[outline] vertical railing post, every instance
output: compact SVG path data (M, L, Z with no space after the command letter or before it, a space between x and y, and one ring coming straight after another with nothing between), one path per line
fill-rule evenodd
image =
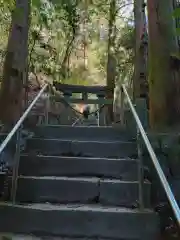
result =
M142 146L140 132L138 126L137 127L137 143L138 159L138 190L139 202L139 206L140 210L143 210L144 208L144 193L143 189L144 185L144 176L143 161L142 150Z
M99 110L100 112L100 108L97 112L98 124L98 128L100 125L100 114Z
M98 100L98 109L99 107L98 114L98 126L102 126L106 125L105 122L105 112L103 108L102 107L102 103L104 99L104 94L97 94Z
M45 125L48 125L49 123L49 116L50 102L50 91L48 91L47 99L45 101Z
M15 154L13 167L12 176L12 181L11 194L10 199L11 197L12 204L15 204L16 200L16 196L18 181L18 174L20 158L20 154L21 148L20 150L21 141L22 127L22 123L21 125L17 131L16 136L16 143Z
M65 111L63 115L62 113L61 120L62 120L61 124L64 124L62 125L69 123L67 122L71 122L71 114L68 113L71 111L71 110L69 106L70 102L70 98L72 97L72 92L71 90L67 91L67 90L63 92L63 96L65 101L67 104L63 105L65 106L64 112Z
M85 92L86 93L82 93L82 99L84 102L87 102L88 98L88 94ZM85 104L86 104L87 103L85 103Z
M123 87L121 87L121 100L120 105L121 103L120 108L120 121L122 126L124 126L124 94Z
M138 153L139 161L139 190L140 208L143 209L144 207L143 196L144 178L143 174L144 172L143 167L143 163L142 159L143 155L143 144L145 144L154 166L166 195L171 206L177 221L177 222L180 227L180 209L178 204L173 193L170 185L163 171L155 153L150 142L141 122L141 121L132 103L130 98L124 85L123 84L123 89L128 103L132 113L136 122L137 128L139 129L137 132ZM143 142L141 141L140 136L142 137Z

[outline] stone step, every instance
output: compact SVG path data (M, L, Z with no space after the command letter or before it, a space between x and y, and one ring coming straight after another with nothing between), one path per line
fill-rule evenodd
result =
M47 236L36 236L31 234L31 235L14 234L10 233L3 233L1 234L0 235L0 240L113 240L115 239L107 238L97 238L95 237L91 238L75 237L61 237ZM125 239L119 238L118 240L127 240ZM153 240L151 239L147 239L146 237L146 240ZM130 240L135 240L133 239L127 239ZM135 239L138 240L140 239Z
M52 139L32 138L27 141L27 145L26 150L27 153L32 153L46 155L55 155L60 156L58 155L69 156L76 156L95 157L118 158L124 157L128 157L132 158L137 157L137 154L136 143L131 142L107 141L88 141L73 140L75 141L70 140Z
M92 140L110 140L108 139L117 140L130 140L134 139L133 136L124 129L119 127L107 127L100 126L102 127L92 126L74 126L76 127L68 126L49 125L47 126L39 126L35 127L33 131L34 131L35 135L40 138L53 138L59 139L57 138L64 139L76 139L81 140L79 139Z
M0 232L8 232L22 234L33 234L41 236L48 235L74 237L82 237L108 238L128 240L151 240L149 239L157 240L159 236L159 221L158 217L154 212L147 210L142 211L123 208L107 207L88 205L72 204L74 205L58 205L56 206L48 204L35 204L26 206L6 204L0 204Z
M97 122L93 121L85 121L87 122L79 123L75 126L79 126L79 127L83 125L84 126L89 126L87 127L91 126L95 126L94 127L98 125Z
M38 176L85 176L104 177L115 178L123 180L134 180L134 181L138 179L138 161L131 159L119 159L97 158L75 157L69 157L47 156L34 156L22 155L21 157L19 169L19 174L29 176L33 175Z
M1 197L1 193L3 192L4 187L4 183L6 176L5 172L0 172L0 195Z
M77 127L78 125L78 127L83 126L83 127L88 126L95 126L93 127L97 126L96 127L98 126L98 122L97 119L93 119L95 118L91 119L83 119L82 121L78 121L76 125L73 127Z
M20 202L34 202L38 203L40 202L63 203L99 203L108 205L112 205L130 207L136 207L137 205L139 193L138 188L138 182L123 181L117 180L111 180L96 178L79 178L57 177L28 177L22 176L18 178L18 183L17 200ZM150 183L144 183L144 200L146 207L150 206L149 200L150 200Z

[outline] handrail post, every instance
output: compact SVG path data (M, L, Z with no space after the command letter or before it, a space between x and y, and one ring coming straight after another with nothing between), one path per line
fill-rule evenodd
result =
M26 118L30 111L31 111L33 107L41 96L43 92L44 92L48 85L46 84L45 84L34 99L17 122L10 132L1 144L0 147L0 155L6 147L9 142L16 133L17 135L16 148L15 153L13 169L12 180L11 194L10 198L13 204L15 203L16 197L17 183L18 179L18 175L20 156L20 152L21 136L23 124L23 122Z
M164 189L169 202L171 206L177 221L177 222L180 227L180 209L178 204L173 193L171 188L163 171L155 153L147 136L140 120L133 105L126 89L124 85L122 85L123 90L130 108L133 115L142 138L148 151L157 173L161 183Z
M100 114L98 110L97 114L98 120L98 128L100 125Z
M45 101L45 125L48 125L49 123L49 116L50 102L50 97L48 93L47 92L48 96L47 94L47 99Z
M120 110L120 121L122 126L124 126L124 92L122 86L121 88L121 100L120 105L121 103Z
M140 211L141 210L145 209L144 208L144 176L143 165L142 148L140 132L138 126L137 127L137 143L138 159L138 188L139 204Z
M20 163L20 147L21 141L22 127L22 123L21 125L17 131L16 134L16 145L14 161L13 168L12 177L11 194L10 198L12 202L12 204L15 204L16 200L16 196L18 181L19 161Z

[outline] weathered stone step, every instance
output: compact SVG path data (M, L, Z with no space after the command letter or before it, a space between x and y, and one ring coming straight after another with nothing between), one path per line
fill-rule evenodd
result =
M20 160L19 173L21 175L31 176L32 174L36 176L86 176L110 178L115 178L123 180L138 180L138 161L131 159L119 159L97 158L75 157L69 157L47 156L42 156L22 155Z
M127 130L119 127L107 127L100 126L102 127L92 126L77 126L73 127L69 126L47 125L49 126L38 126L34 128L34 132L36 136L36 137L43 138L53 138L53 139L57 138L64 139L62 138L69 139L75 139L102 140L102 139L106 140L110 139L115 140L129 140L133 139L133 136L129 133L127 133Z
M114 240L110 238L95 238L97 237L90 238L84 237L86 238L80 237L61 237L47 236L38 236L40 237L31 234L31 235L14 234L8 233L4 233L0 234L0 240ZM119 238L118 240L127 240L125 239ZM127 239L130 240L135 240L133 239ZM150 239L145 239L148 240ZM138 238L137 240L139 240ZM150 240L152 240L151 238Z
M58 155L69 156L74 156L97 157L116 158L127 157L132 157L132 158L137 155L136 143L131 142L107 141L82 141L78 141L54 139L48 139L34 138L28 140L26 150L29 153L33 153L45 155L55 155L60 156Z
M5 172L0 172L0 195L1 197L1 193L3 192L4 187L4 183L6 176Z
M148 210L143 211L127 209L126 208L104 207L96 205L82 205L78 204L72 205L62 205L56 206L48 204L36 204L25 206L20 205L2 204L0 207L0 232L8 232L22 234L49 235L76 237L81 237L112 238L128 240L151 240L149 239L157 240L159 233L159 224L158 217L155 213Z
M131 182L116 180L111 180L96 178L79 178L57 177L26 177L20 176L18 183L17 200L21 202L36 202L67 203L99 203L103 204L121 206L130 207L134 207L137 205L138 197L138 182ZM150 205L149 201L150 197L150 184L145 182L144 191L145 189L144 198L145 204L148 208Z
M77 127L78 125L78 127L83 126L83 127L88 126L92 126L97 127L98 125L98 120L94 118L89 119L91 118L87 119L83 119L82 121L78 121L76 125L73 127Z

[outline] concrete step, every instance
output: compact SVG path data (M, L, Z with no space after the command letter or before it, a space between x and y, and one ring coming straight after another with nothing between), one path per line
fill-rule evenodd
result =
M91 238L75 237L61 237L47 236L36 236L31 234L31 235L14 234L10 233L4 233L0 234L0 240L114 240L110 238L97 238L95 237ZM121 238L118 239L121 240L127 240L123 238ZM151 239L147 239L146 237L146 240L153 240ZM127 239L130 240L135 240L133 239ZM138 240L140 239L135 239Z
M98 122L97 119L84 119L81 121L77 122L77 124L73 127L77 127L78 125L78 127L83 126L83 127L88 126L95 126L93 127L97 126L96 127L98 126Z
M27 153L32 153L46 155L55 155L60 156L58 155L69 156L75 156L96 157L116 158L127 157L134 158L134 155L136 158L137 154L136 143L131 142L107 141L82 141L53 139L32 138L28 140L26 150Z
M159 220L157 215L153 212L149 210L145 210L142 212L138 210L132 210L124 208L107 207L88 205L58 205L56 206L48 204L35 204L26 206L6 204L1 204L0 209L0 232L8 232L22 234L32 234L44 236L45 235L75 237L85 237L108 238L130 240L145 240L150 239L157 240L159 236Z
M69 126L47 125L49 126L38 126L34 128L34 132L37 138L57 138L64 139L76 139L81 140L79 139L92 140L110 140L108 139L117 140L130 140L134 139L132 135L129 133L127 133L126 129L119 127L106 127L100 126L102 127L92 126L77 126L73 127Z
M93 121L85 121L87 122L79 123L75 126L79 126L79 127L83 125L84 126L89 126L87 127L91 126L95 126L94 127L98 125L97 122Z
M111 180L96 178L79 178L57 177L26 177L20 176L18 182L17 200L20 202L36 202L67 203L99 203L108 205L112 205L130 207L136 207L138 200L138 182L123 181L117 180ZM150 206L149 200L150 198L150 184L145 182L144 187L144 200L146 207Z
M38 176L85 176L104 177L115 178L123 180L134 180L134 181L138 179L138 161L130 159L119 159L97 158L75 157L68 157L48 156L44 156L22 155L20 161L19 174L29 176L33 175Z
M1 195L4 189L4 182L6 177L6 173L4 172L0 172L0 198L1 196Z

